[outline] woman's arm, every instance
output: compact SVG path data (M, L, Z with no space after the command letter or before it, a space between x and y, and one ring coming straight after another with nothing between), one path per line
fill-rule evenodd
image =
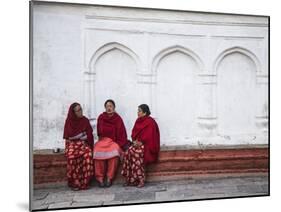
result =
M86 133L84 132L79 133L78 135L71 137L69 137L69 140L73 140L82 139L80 138L86 135Z
M87 135L85 134L84 136L80 137L80 140L84 140L82 141L87 140Z

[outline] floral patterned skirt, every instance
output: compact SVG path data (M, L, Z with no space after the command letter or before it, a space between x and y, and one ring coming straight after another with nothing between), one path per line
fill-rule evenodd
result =
M67 160L67 173L68 185L73 188L84 189L85 189L89 188L90 181L93 176L93 159L92 152L91 148L82 141L71 141L66 143L66 149L65 153Z
M122 169L121 173L125 180L128 185L132 185L136 186L140 183L145 181L144 159L144 145L142 145L137 147L135 146L131 146L124 154L123 160Z

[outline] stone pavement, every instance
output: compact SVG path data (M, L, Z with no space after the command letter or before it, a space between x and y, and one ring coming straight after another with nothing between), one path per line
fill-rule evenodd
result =
M176 181L154 182L146 183L146 186L142 188L130 187L123 187L122 184L114 184L109 188L101 188L97 187L96 182L89 190L79 191L72 191L67 187L63 186L55 188L39 189L34 190L33 206L33 210L48 209L71 208L93 206L114 205L140 203L151 202L171 201L176 200L192 200L214 198L236 197L247 196L268 195L268 175L261 175L228 177L208 177L210 178L195 177L185 180Z

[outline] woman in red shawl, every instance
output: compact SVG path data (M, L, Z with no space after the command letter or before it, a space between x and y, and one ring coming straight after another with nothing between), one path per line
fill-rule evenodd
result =
M123 164L121 173L125 178L126 181L124 185L134 185L140 188L144 186L145 178L145 167L146 165L157 161L160 148L160 135L158 126L156 122L150 115L150 111L148 105L143 104L138 107L138 117L133 128L132 132L132 136L133 145L125 152L123 160Z
M119 162L119 158L122 154L123 150L127 149L128 145L126 130L122 119L115 111L115 104L113 100L107 100L104 104L106 111L99 115L97 122L97 133L99 137L99 141L95 143L94 148L95 177L98 182L100 187L109 187L112 185L112 181L116 173L118 166Z
M90 181L93 176L93 158L92 154L93 144L93 130L88 119L84 115L83 117L82 109L79 103L74 103L70 106L64 128L64 133L63 137L65 140L65 153L67 160L67 172L68 186L72 188L73 190L88 189Z

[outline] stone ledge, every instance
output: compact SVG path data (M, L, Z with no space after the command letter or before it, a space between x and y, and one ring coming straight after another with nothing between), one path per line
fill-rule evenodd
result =
M178 149L170 150L161 148L158 163L149 165L147 168L147 181L155 181L163 179L183 179L190 176L195 175L220 174L251 173L264 173L268 172L268 154L269 152L267 146L260 146L256 147L250 146L243 148L225 148L221 147L217 149L212 148L208 149ZM34 166L34 183L37 184L53 183L66 182L66 159L63 152L59 153L52 153L48 150L35 153L33 157L34 161L33 168ZM123 180L120 174L121 168L120 166L116 178L116 182L120 182Z

